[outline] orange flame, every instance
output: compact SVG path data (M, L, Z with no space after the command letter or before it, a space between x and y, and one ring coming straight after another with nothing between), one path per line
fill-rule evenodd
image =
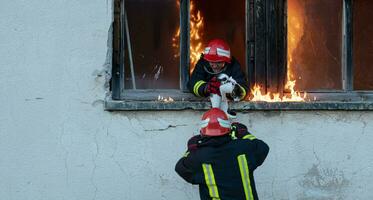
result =
M304 19L303 14L298 1L296 0L288 0L288 19L287 23L288 27L287 32L288 37L287 46L287 82L285 85L286 90L290 91L290 94L286 95L281 98L279 93L272 94L269 92L263 95L261 92L261 87L257 85L254 85L253 89L251 89L252 98L251 101L281 102L298 101L304 101L307 95L306 93L302 94L295 90L296 80L291 80L294 79L293 74L291 70L293 58L293 54L299 43L304 33Z
M164 97L160 95L159 95L157 100L163 102L167 103L174 102L174 99L170 97Z
M202 43L203 27L204 25L203 18L200 11L199 10L195 11L195 5L192 0L191 2L190 0L190 73L192 73L194 69L195 65L199 59L201 54L203 51ZM176 49L180 49L179 48L180 26L172 39L173 43L173 47ZM180 5L179 1L177 1L177 5L180 10ZM180 55L175 53L174 57L178 57Z
M271 94L269 91L267 94L263 95L261 91L261 87L259 85L255 84L253 88L251 89L251 93L253 97L251 100L252 101L258 101L275 102L282 101L282 100L279 93Z

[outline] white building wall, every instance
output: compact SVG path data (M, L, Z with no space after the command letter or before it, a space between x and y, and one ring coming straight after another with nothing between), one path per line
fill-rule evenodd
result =
M106 71L110 71L110 27L112 20L112 2L108 0L50 1L46 0L36 1L14 0L0 2L0 195L0 199L13 200L92 200L131 200L170 199L185 200L198 199L198 188L185 183L174 171L174 165L184 152L187 139L198 133L197 124L202 111L152 112L106 112L103 107L106 91ZM373 112L337 112L317 111L259 112L239 113L238 118L247 125L253 134L267 142L271 149L266 161L256 172L257 189L261 199L320 199L359 199L364 200L373 198L373 160L372 151L373 133Z

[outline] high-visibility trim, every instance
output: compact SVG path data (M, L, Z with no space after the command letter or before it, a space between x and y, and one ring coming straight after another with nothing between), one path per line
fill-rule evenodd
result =
M230 52L229 50L225 50L221 48L216 48L216 52L212 52L212 54L213 54L224 57L230 58ZM206 47L204 50L204 54L206 54L206 55L210 53L211 47Z
M243 139L246 139L253 140L257 138L253 135L249 134L248 134L244 136Z
M186 153L182 156L185 157L186 157L191 153L189 151L185 152Z
M254 200L252 190L250 181L249 170L246 157L245 154L242 154L237 157L237 158L240 170L242 181L244 189L246 200Z
M214 175L211 164L202 164L205 180L207 186L209 190L210 197L214 200L220 200L218 189L216 184Z
M231 124L229 120L225 120L220 118L217 118L218 121L220 126L226 128L231 128Z
M210 118L206 118L205 120L201 120L199 124L200 126L200 128L206 128L207 127L210 120Z
M245 98L246 94L246 90L241 86L239 86L240 88L243 92L242 96L240 98L241 100Z
M201 96L198 91L199 91L200 86L204 83L205 83L207 82L201 80L199 81L194 85L193 90L194 94L198 95L196 96Z
M210 47L206 47L204 50L204 54L208 54L211 48Z
M230 58L230 51L219 48L217 48L217 54L218 56L222 56Z
M236 140L237 139L236 134L236 132L235 131L231 131L230 135L233 140Z

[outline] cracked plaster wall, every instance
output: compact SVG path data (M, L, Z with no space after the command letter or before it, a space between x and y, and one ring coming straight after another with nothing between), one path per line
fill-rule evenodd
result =
M58 199L80 200L159 199L185 200L198 199L198 188L185 183L174 173L174 164L184 152L187 139L198 132L197 125L202 112L196 111L164 112L105 112L103 108L110 68L110 37L112 14L112 1L93 0L69 1L65 0L33 2L22 0L0 2L0 85L0 195L1 199L13 200ZM372 199L373 159L371 147L373 139L373 112L258 112L240 113L238 117L258 137L270 144L271 150L265 164L256 171L257 187L261 199L304 199L326 200L331 199Z

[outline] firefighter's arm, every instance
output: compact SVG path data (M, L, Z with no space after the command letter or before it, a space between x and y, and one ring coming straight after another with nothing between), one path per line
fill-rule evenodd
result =
M233 90L232 95L235 95L240 97L240 100L243 100L247 94L248 90L248 85L244 74L238 62L234 62L236 63L231 67L233 67L232 72L232 78L238 83Z
M183 157L178 161L175 167L175 171L186 181L192 184L198 184L198 182L195 178L198 172L197 164L197 160L195 157L194 153L191 154L190 151L187 151Z
M256 165L255 168L259 166L263 163L269 152L269 146L263 141L255 138L251 141L255 143L254 148L254 156L256 161Z
M249 145L253 148L249 151L252 151L253 152L256 163L255 168L261 165L264 161L269 152L269 147L266 143L259 139L258 139L253 135L249 132L247 130L246 126L242 124L238 123L233 123L232 126L233 127L232 129L238 134L237 137L240 138L248 140L250 140L251 145Z
M199 97L206 97L205 89L207 82L206 84L205 78L206 80L206 75L204 70L203 67L203 62L201 58L196 65L194 70L187 85L187 86L190 91L190 92Z

